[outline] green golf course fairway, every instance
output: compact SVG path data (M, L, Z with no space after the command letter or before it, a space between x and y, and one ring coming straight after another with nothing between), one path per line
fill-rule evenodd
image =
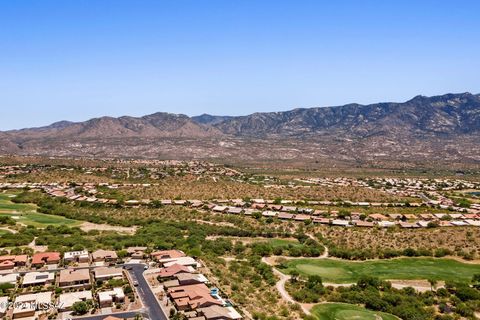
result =
M0 216L8 216L15 220L16 222L37 227L45 227L49 225L65 225L74 226L80 224L81 222L72 219L68 219L64 217L60 216L49 215L36 212L36 206L32 204L18 204L11 201L11 194L5 194L1 193L0 196Z
M360 262L349 261L333 259L301 259L289 260L283 264L288 268L280 268L281 271L288 274L296 270L302 275L306 276L311 275L317 275L321 276L324 282L337 283L351 283L355 282L362 276L374 276L386 280L400 280L431 279L447 281L449 280L464 281L470 281L473 275L480 272L480 265L463 263L452 259L440 258L399 258L397 259L364 261Z
M6 194L0 193L0 213L10 213L21 212L34 211L36 210L36 206L32 204L19 204L11 202L12 196L11 194Z
M327 303L314 306L311 312L314 317L319 320L396 320L400 319L392 315L386 313L378 312L371 311L359 306L349 304L335 303Z
M302 245L298 240L284 239L271 239L267 240L260 240L257 242L263 242L267 243L273 247L273 248L280 247L286 247L292 245L290 246L298 247L302 247Z
M0 236L5 235L3 234L8 234L13 233L7 230L0 229Z

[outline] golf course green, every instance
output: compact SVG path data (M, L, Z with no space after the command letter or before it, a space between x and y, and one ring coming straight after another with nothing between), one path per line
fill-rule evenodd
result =
M480 264L463 263L456 260L444 258L396 258L398 259L361 261L362 262L340 260L336 259L297 259L286 261L279 267L280 271L289 274L294 270L298 271L301 276L318 275L322 277L324 282L337 283L351 283L356 282L361 276L374 276L386 280L402 280L431 279L447 281L449 280L464 281L470 281L473 275L480 272Z
M80 222L72 219L68 219L64 217L38 213L35 205L31 204L14 203L11 200L14 194L0 193L0 216L9 216L17 222L26 225L30 225L42 228L51 225L65 225L74 226L80 224Z
M288 239L270 239L265 241L261 240L257 242L264 242L268 244L273 248L280 247L286 247L290 246L297 247L302 247L302 245L298 240Z
M362 307L350 304L334 303L327 303L314 306L311 312L314 317L319 320L396 320L400 319L393 315L385 313L380 312L376 312L368 310Z

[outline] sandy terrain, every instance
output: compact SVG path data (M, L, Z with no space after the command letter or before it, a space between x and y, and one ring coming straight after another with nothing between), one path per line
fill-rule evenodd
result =
M130 234L134 234L136 232L137 228L138 227L126 227L116 226L104 224L97 224L89 222L85 222L80 225L80 229L86 232L93 230L106 231L114 231L122 233Z

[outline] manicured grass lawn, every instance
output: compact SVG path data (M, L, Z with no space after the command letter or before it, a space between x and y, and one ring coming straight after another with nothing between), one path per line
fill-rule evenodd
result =
M319 320L387 320L397 320L400 319L392 315L386 313L378 312L371 311L359 306L349 304L333 303L326 304L322 304L314 306L312 310L312 315Z
M69 225L73 226L81 223L75 220L69 219L59 216L49 215L36 212L36 206L31 204L21 204L13 203L11 200L10 194L0 194L0 216L9 216L13 218L16 222L22 223L26 225L31 225L37 227L45 227L49 225Z
M301 247L302 245L298 240L282 239L268 239L270 240L262 241L258 241L261 242L266 242L272 246L273 248L278 247L285 247L291 245L295 247Z
M0 236L3 236L1 235L12 233L6 230L0 229Z
M373 276L388 280L404 280L425 279L470 281L473 275L480 272L480 264L469 264L450 259L420 258L398 258L400 259L381 260L377 260L358 262L330 259L296 259L285 262L287 269L281 269L282 272L289 273L293 270L297 270L302 275L320 275L325 282L340 283L351 283L355 282L362 276Z
M0 194L0 200L8 200L10 198L11 194L1 193Z
M74 226L80 224L80 222L75 220L69 219L59 216L50 215L39 213L33 212L28 213L17 213L13 214L7 213L0 213L0 216L9 216L19 223L27 225L31 225L37 227L43 228L49 225L65 225Z
M10 194L0 194L0 213L7 213L20 212L31 211L36 209L36 206L31 204L20 204L14 203L10 200L12 199Z
M14 197L15 195L14 194L6 193L0 193L0 211L15 211L13 210L20 211L31 210L35 210L36 206L32 204L20 204L14 203L11 201Z
M26 204L17 204L1 203L0 201L0 212L16 212L14 211L21 212L30 211L35 210L35 206Z

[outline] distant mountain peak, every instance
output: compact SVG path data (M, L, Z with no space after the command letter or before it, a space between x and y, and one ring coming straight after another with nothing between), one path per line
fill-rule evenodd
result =
M191 119L197 123L207 125L213 125L232 118L234 117L230 116L220 116L203 113L204 114L202 114L198 116L193 116Z
M207 114L191 117L181 114L159 112L141 117L101 117L82 122L61 121L46 127L0 132L0 153L46 155L97 155L125 157L155 157L174 158L180 154L185 158L194 157L224 159L232 157L254 160L258 157L269 159L279 159L300 157L354 159L361 161L381 155L392 158L402 157L406 161L420 155L429 161L434 158L444 162L459 158L480 162L480 143L478 139L480 132L480 96L466 92L429 97L421 95L402 103L391 102L362 105L354 103L334 107L299 108L281 112L259 112L243 116L219 116Z
M64 120L56 122L55 122L50 125L49 126L49 127L54 128L63 128L70 125L75 123L70 121Z

